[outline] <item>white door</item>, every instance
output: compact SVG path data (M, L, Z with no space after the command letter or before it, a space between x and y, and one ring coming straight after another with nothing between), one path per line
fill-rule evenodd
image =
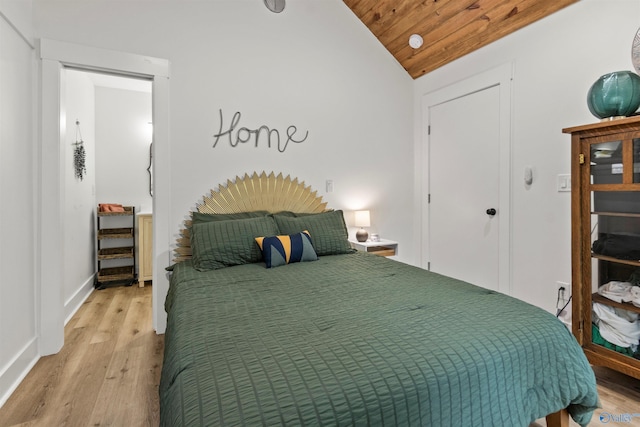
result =
M432 271L472 283L479 286L509 294L510 258L509 249L509 177L510 67L504 67L501 71L489 73L449 87L427 97L425 108L428 131L427 135L426 176L425 184L426 213L423 217L423 252L426 256L428 268Z
M495 86L432 107L430 113L429 167L430 177L429 227L431 260L430 267L432 271L473 283L494 290L498 289L499 203L499 113L499 88Z

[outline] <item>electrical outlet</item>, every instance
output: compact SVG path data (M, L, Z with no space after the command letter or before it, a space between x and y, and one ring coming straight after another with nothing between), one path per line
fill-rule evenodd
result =
M557 309L560 309L565 306L568 302L571 295L571 285L565 282L557 281L555 288L556 292L555 295L557 303Z
M556 297L555 313L557 318L562 321L569 330L572 328L571 323L571 307L569 303L571 296L571 285L565 282L557 281L555 284L555 299Z

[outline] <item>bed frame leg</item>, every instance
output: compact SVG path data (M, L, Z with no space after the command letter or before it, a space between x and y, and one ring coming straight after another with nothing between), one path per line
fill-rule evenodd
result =
M560 410L560 411L547 415L546 418L547 427L569 427L569 412L565 409Z

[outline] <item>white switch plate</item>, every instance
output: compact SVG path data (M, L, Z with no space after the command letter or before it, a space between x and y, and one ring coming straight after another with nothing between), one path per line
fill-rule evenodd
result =
M571 175L569 174L559 174L557 177L557 191L560 192L570 192L571 190Z
M326 180L326 192L329 193L333 192L333 180Z

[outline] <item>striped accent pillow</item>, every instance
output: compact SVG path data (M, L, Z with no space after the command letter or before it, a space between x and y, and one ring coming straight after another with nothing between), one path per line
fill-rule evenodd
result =
M312 244L309 232L305 230L299 233L288 235L281 235L266 237L260 237L254 238L261 250L267 268L271 268L297 262L314 261L318 259L317 255Z

